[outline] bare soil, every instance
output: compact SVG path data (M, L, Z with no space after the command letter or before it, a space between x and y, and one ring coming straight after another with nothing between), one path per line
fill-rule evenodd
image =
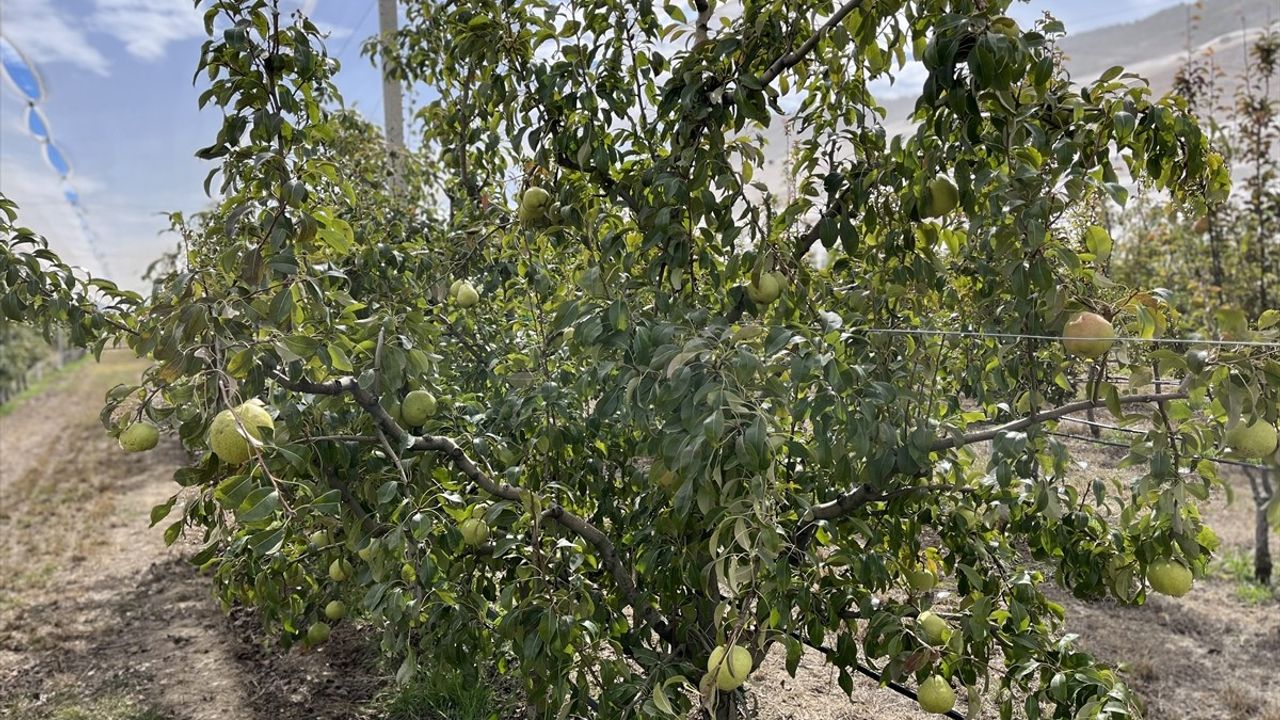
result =
M100 365L85 364L0 420L0 719L100 720L369 718L377 716L375 697L391 685L378 666L372 642L344 623L320 651L285 653L265 642L250 612L224 612L212 595L211 582L187 563L192 545L164 546L160 528L147 528L149 510L176 489L170 474L187 459L175 444L136 456L123 453L103 431L96 414L107 388L134 378L144 365L122 353L107 353ZM1128 680L1145 700L1151 720L1280 720L1280 607L1273 598L1259 604L1241 597L1236 581L1224 574L1199 581L1194 592L1179 600L1156 597L1141 607L1083 603L1056 593L1067 608L1070 631L1080 633L1084 646L1108 662L1126 665ZM760 720L927 720L913 702L860 677L850 698L816 655L807 655L793 680L776 660L753 675L751 695ZM1223 554L1252 551L1252 505L1243 478L1232 478L1238 489L1234 505L1215 497L1206 518L1223 539ZM1082 446L1083 473L1114 475L1120 451Z
M96 415L106 390L117 383L132 381L145 365L123 353L107 353L99 365L83 364L0 421L0 669L0 718L76 720L253 719L354 718L383 684L368 643L340 627L325 648L311 654L283 653L263 643L250 613L225 614L213 597L210 582L185 561L193 547L181 543L165 548L160 527L148 529L149 510L177 489L170 476L186 457L174 443L137 455L124 454L105 433Z
M1280 604L1274 597L1258 604L1240 596L1240 583L1219 567L1212 577L1197 580L1194 590L1180 599L1153 594L1142 607L1124 606L1114 602L1084 603L1053 587L1046 592L1065 607L1068 632L1080 635L1080 645L1102 661L1125 670L1125 680L1144 702L1148 720L1280 720ZM759 720L924 720L939 717L921 712L913 701L861 678L848 699L836 682L837 676L822 665L819 653L808 653L795 679L787 675L780 660L764 666L753 675L753 688L760 690ZM1222 540L1218 556L1253 556L1254 508L1246 477L1224 466L1222 476L1234 487L1234 503L1219 492L1201 507L1203 518ZM1073 459L1080 464L1080 482L1115 479L1126 485L1131 470L1117 469L1125 450L1072 441ZM982 719L999 717L994 707L986 707ZM1063 427L1073 434L1088 434L1082 427ZM1271 543L1273 557L1280 548L1273 532Z

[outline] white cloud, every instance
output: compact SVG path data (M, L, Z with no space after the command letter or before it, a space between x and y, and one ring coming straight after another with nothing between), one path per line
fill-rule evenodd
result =
M85 14L62 9L52 0L6 0L0 6L0 19L6 36L36 64L66 62L101 75L108 75L111 62L90 40L91 34L106 34L121 42L128 53L144 61L160 60L171 43L204 35L201 14L189 0L94 0L92 10Z
M35 64L66 62L101 75L108 75L109 63L106 57L90 44L85 28L74 14L61 11L48 0L5 0L0 6L0 24L6 37Z
M171 43L204 35L201 14L189 0L95 0L95 9L88 24L95 30L108 33L121 41L129 53L142 60L153 61L163 57L167 46Z
M31 228L48 239L53 249L69 264L88 267L100 273L101 269L74 215L63 196L56 175L33 158L29 152L5 153L2 159L3 169L0 173L0 191L18 204L18 223Z

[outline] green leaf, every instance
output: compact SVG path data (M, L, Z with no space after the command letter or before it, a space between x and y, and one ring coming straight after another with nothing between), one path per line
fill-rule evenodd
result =
M150 512L150 523L149 527L153 527L169 515L178 497L176 494L169 498L166 502L155 506Z
M273 516L280 506L278 493L274 489L267 487L262 487L251 493L242 504L247 509L237 512L237 518L240 522L248 524L258 522Z
M180 520L173 523L166 528L163 537L166 546L172 546L178 539L181 535L184 524L184 520Z
M215 489L215 498L219 500L224 507L231 508L238 508L244 500L254 490L255 485L247 475L235 475L225 479L219 483Z
M318 353L322 343L311 337L296 335L285 337L282 341L283 345L291 356L290 360L308 360Z
M254 554L260 557L265 555L277 553L282 546L285 535L285 528L277 528L260 531L251 536L248 542L249 547L253 550Z
M337 489L332 489L319 496L311 503L310 508L313 512L332 516L336 516L340 514L341 506L341 492Z
M1110 234L1102 227L1095 225L1090 225L1085 232L1085 242L1088 249L1095 257L1098 262L1106 262L1110 255L1112 250L1112 240Z

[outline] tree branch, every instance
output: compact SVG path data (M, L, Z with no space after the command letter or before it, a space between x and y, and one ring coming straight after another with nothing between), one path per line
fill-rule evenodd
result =
M698 13L695 23L695 38L694 47L700 46L708 41L709 22L712 14L712 10L709 0L694 0L694 5Z
M1077 411L1105 405L1105 401L1098 399L1087 399L1064 405L1042 413L1037 413L1020 419L972 433L937 439L929 448L931 452L939 452L993 439L1002 433L1020 430L1046 421L1058 419ZM844 515L873 502L877 502L918 490L928 490L929 486L915 486L878 495L868 485L863 485L830 501L812 506L807 514L810 519L805 529L812 526L812 520L833 519ZM1172 393L1131 395L1119 398L1120 404L1159 403L1171 400L1185 399L1188 395L1184 390ZM797 539L802 539L806 530L802 530Z
M841 23L848 14L862 4L863 0L850 0L838 9L832 16L795 50L776 59L760 78L761 84L767 86L781 73L799 63L816 45L826 33Z
M797 258L804 256L820 236L822 222L838 217L843 210L843 203L837 199L832 201L822 213L819 219L813 223L803 235L797 238L794 253Z
M324 395L350 394L357 404L373 417L380 431L393 438L401 447L415 451L436 453L448 459L456 469L490 495L523 504L525 490L497 481L479 467L450 437L432 435L413 435L398 424L381 406L376 398L353 378L348 377L322 383L305 380L293 381L277 375L278 382L285 388L295 392ZM658 635L673 646L679 646L678 639L668 623L654 606L645 601L612 542L605 533L588 521L557 504L553 504L542 515L594 546L628 604L639 617L652 626Z
M1054 420L1078 411L1105 406L1105 401L1099 398L1091 398L1067 404L1042 413L1036 413L1014 421L973 433L937 439L929 448L931 452L938 452L992 439L1003 433L1017 431L1050 420ZM1120 405L1162 402L1188 398L1186 390L1169 393L1151 393L1125 396L1121 396L1118 401Z

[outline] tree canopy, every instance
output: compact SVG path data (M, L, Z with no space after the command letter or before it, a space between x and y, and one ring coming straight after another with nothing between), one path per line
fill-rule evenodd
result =
M1202 573L1216 542L1195 508L1218 480L1210 463L1231 427L1276 421L1280 389L1274 327L1197 346L1164 292L1120 286L1105 274L1112 241L1093 215L1141 182L1198 209L1228 187L1222 161L1180 99L1154 98L1145 83L1117 67L1084 84L1067 77L1054 44L1064 29L1052 19L1024 29L1004 14L1008 2L969 0L653 4L604 0L408 3L405 29L371 47L399 77L432 90L417 116L422 149L389 159L376 129L341 107L319 29L268 0L209 1L197 78L225 123L199 156L216 162L206 184L217 204L194 218L174 217L182 247L145 299L69 274L28 231L4 227L0 301L11 316L70 322L82 343L122 342L155 362L138 385L113 389L102 417L113 434L142 419L175 433L196 459L174 475L181 490L151 513L170 541L192 532L226 602L253 605L286 645L322 642L325 605L339 598L374 627L404 679L428 658L474 672L479 657L520 678L531 712L546 717L667 717L696 709L731 718L743 697L729 645L745 649L754 665L775 649L793 672L805 646L819 648L848 692L859 665L977 706L986 694L1005 717L1137 717L1138 704L1116 675L1062 637L1063 610L1041 591L1050 579L1079 597L1143 602L1153 564ZM1068 446L1050 433L1056 420L1096 406L1139 429L1126 460L1129 484L1073 483ZM928 69L906 134L891 135L871 89L911 57ZM1102 359L1067 354L1056 339L1071 316L1097 313L1121 335ZM792 132L784 189L769 183L761 130L787 121ZM243 463L210 452L211 423L245 440ZM1102 371L1108 358L1131 371L1127 387Z

